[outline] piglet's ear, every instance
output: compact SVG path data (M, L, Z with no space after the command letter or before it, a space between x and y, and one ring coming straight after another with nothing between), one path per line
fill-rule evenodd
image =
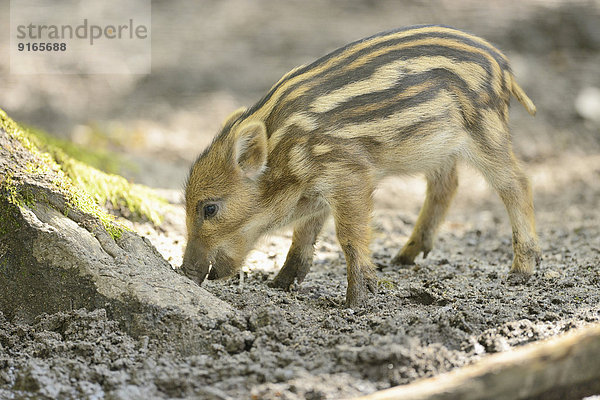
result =
M235 137L234 157L236 163L246 176L252 179L257 178L261 173L266 165L267 157L267 137L265 124L259 121L251 121L242 123L236 130Z

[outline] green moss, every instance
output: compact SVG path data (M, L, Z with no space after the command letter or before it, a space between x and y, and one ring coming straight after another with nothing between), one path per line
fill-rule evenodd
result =
M12 232L14 232L18 229L18 225L14 219L14 216L11 211L13 211L9 208L13 205L10 204L6 205L0 203L1 204L0 211L0 237L1 237Z
M0 178L0 193L2 193L4 198L11 204L20 207L24 207L26 206L31 208L35 206L35 199L33 194L29 189L22 190L18 184L13 178L12 174L7 174Z
M161 217L155 208L161 204L165 204L165 200L161 198L150 188L128 182L125 178L117 175L105 173L67 156L63 153L55 152L54 157L61 166L66 175L70 177L75 185L91 195L97 204L104 204L108 202L114 210L128 210L135 218L145 218L157 225L161 223Z
M382 288L390 290L395 289L396 285L390 280L386 279L379 279L378 282L378 286Z
M30 190L21 190L17 183L13 178L12 174L6 174L0 178L0 201L7 204L3 204L0 208L0 236L13 232L18 228L18 224L15 220L14 213L15 207L24 207L26 206L31 208L35 207L35 200L33 194Z
M24 147L29 150L35 153L39 153L35 146L24 132L20 126L7 116L6 112L0 109L0 126L11 136L19 140Z
M118 155L102 150L91 150L66 140L60 139L36 128L30 127L25 127L21 125L23 129L38 148L43 149L51 148L54 149L59 149L68 156L83 163L108 173L116 174L125 166L133 170L136 167L121 159Z
M18 195L16 196L13 191L12 194L4 185L4 180L0 184L0 237L10 233L14 232L18 229L18 225L14 218L14 209L15 205L11 202L16 198L18 199Z
M7 116L5 112L0 109L0 125L9 135L18 140L27 149L36 155L34 161L27 164L24 172L44 177L51 180L53 185L64 194L69 205L97 217L112 236L116 238L120 236L124 228L115 222L115 217L107 213L100 205L109 204L112 208L139 218L145 218L156 224L160 223L161 217L156 208L166 202L149 188L131 183L121 176L103 172L68 154L73 154L75 147L68 147L68 151L61 147L64 143L56 139L48 139L49 135L40 132L24 129ZM3 189L9 196L9 201L15 205L22 206L27 200L18 189L18 182L13 182L12 177L8 177L3 184ZM80 150L79 155L84 154Z

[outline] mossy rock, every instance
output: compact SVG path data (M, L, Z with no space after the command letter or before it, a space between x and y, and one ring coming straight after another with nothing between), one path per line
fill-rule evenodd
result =
M123 178L103 173L65 155L57 156L60 150L42 151L36 141L2 112L0 118L0 310L9 320L33 321L40 314L82 308L90 309L105 308L110 318L120 321L121 327L134 336L145 335L156 338L169 337L168 345L188 353L206 352L211 348L201 327L217 319L226 318L232 311L231 307L175 271L149 241L124 228L99 205L94 194L87 191L90 185L97 185L96 192L108 197L121 195L117 192L124 187L133 198L142 197L141 187L127 183ZM128 205L124 197L119 197L119 202Z
M71 207L80 209L97 217L112 235L118 236L123 228L115 223L115 218L106 211L110 210L114 214L124 214L133 219L148 220L158 226L162 220L160 209L166 202L150 188L129 182L121 176L104 172L87 164L83 160L91 160L99 164L106 164L109 157L106 153L97 153L84 149L69 142L57 139L41 131L22 127L9 118L5 112L0 109L0 128L9 135L2 144L5 149L3 156L12 159L12 167L7 165L7 171L0 179L0 189L8 193L12 202L18 205L26 200L18 188L23 177L40 182L49 182L51 186L65 195ZM21 154L16 154L14 150L17 143L27 149L29 154L26 160L15 159Z

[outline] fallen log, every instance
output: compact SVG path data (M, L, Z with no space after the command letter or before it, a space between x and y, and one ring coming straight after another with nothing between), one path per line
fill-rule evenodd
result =
M410 384L395 387L358 398L357 400L443 400L458 399L465 400L488 399L528 399L532 398L547 399L580 399L587 395L600 393L600 326L596 325L577 330L558 337L526 345L512 351L487 356L475 364L427 379L423 379Z

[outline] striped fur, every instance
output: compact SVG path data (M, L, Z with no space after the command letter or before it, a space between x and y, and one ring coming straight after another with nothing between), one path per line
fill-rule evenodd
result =
M441 222L456 188L456 161L464 159L480 169L505 202L512 223L515 255L512 271L531 273L539 253L535 231L530 187L513 156L508 129L508 108L511 94L533 115L536 107L516 82L506 57L487 41L452 28L440 26L417 26L379 34L347 45L307 65L292 70L278 81L260 101L250 108L238 110L227 119L213 143L194 163L186 187L188 242L182 271L201 283L213 263L209 277L220 277L237 270L257 239L266 232L291 224L295 225L294 240L286 262L274 282L275 286L288 288L293 281L302 281L312 262L312 246L328 214L333 213L339 240L346 257L348 272L347 303L351 305L364 303L367 290L375 291L376 279L369 255L369 224L372 207L372 193L379 179L388 175L424 173L428 181L427 198L411 238L393 262L411 264L419 253L426 255L431 249L435 231ZM215 204L219 210L215 217L206 217L205 204Z

